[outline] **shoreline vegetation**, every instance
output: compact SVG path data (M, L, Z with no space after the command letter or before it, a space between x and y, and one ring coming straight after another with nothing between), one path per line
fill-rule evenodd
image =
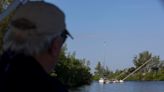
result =
M74 88L85 85L90 84L91 82L96 80L97 82L100 78L104 77L110 80L121 80L134 71L144 63L151 58L153 59L143 67L126 79L125 81L164 81L164 61L159 59L161 58L158 56L153 56L149 51L145 51L140 53L133 59L134 67L132 67L120 70L112 71L106 66L107 67L102 66L101 62L97 62L99 63L96 65L94 74L91 74L90 71L91 70L89 66L90 65L90 61L88 61L85 59L77 59L76 56L75 52L73 53L72 54L67 51L67 47L68 46L64 45L60 56L60 61L55 70L54 71L56 72L54 72L59 79L70 88Z
M102 62L99 62L97 63L93 77L93 80L98 80L102 77L105 77L109 79L110 80L116 80L114 79L120 80L124 79L124 78L137 69L138 69L138 71L137 71L126 79L124 80L131 81L163 81L164 79L164 60L160 60L160 56L154 56L148 51L144 51L138 54L138 55L134 57L132 61L134 65L134 67L132 67L120 70L113 71L109 70L110 69L106 66L105 68L101 63ZM141 66L150 59L152 60L139 69L138 68Z
M90 66L89 68L90 62L85 59L77 59L75 55L75 51L74 53L68 53L67 51L67 47L68 46L64 45L61 52L59 59L59 63L57 64L55 69L54 70L54 75L57 75L55 76L69 88L72 88L81 86L86 84L90 84L92 80L92 74L90 72Z

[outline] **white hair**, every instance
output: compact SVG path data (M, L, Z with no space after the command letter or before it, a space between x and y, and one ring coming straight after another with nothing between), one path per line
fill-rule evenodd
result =
M59 33L54 35L55 34L47 34L37 35L33 33L35 33L34 30L26 30L25 32L19 31L17 30L19 29L12 28L8 30L5 35L3 41L3 46L4 50L11 50L15 52L19 52L30 55L38 54L49 49L51 45L53 38L54 40L56 36L60 34ZM20 33L21 33L21 36L17 35ZM23 32L23 37L22 35ZM26 32L27 31L29 32Z

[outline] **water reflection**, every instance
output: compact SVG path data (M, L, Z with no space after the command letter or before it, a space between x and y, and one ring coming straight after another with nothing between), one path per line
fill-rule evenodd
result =
M143 82L139 81L137 82L129 82L121 83L105 84L99 84L98 82L94 82L90 85L88 86L84 86L75 90L69 91L72 92L164 92L164 81L149 81Z

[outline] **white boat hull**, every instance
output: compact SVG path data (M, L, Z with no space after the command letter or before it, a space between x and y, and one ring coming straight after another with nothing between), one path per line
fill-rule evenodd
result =
M101 80L100 78L99 83L104 83L105 82L102 78Z

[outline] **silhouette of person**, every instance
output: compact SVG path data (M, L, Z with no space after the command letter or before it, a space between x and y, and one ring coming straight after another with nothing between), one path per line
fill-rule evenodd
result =
M0 85L0 92L68 92L67 88L59 81L49 75L54 68L54 67L57 62L60 51L63 44L67 38L67 36L71 36L67 30L66 31L65 17L64 13L56 6L52 4L42 1L28 1L27 3L18 7L12 16L11 21L8 27L8 29L4 37L4 41L3 45L4 53L2 54L0 62L1 62L1 67L0 72L1 70Z

